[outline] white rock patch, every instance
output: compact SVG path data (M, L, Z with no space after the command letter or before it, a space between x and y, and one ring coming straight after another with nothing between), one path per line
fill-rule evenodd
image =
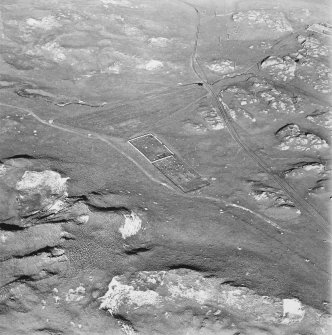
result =
M218 62L208 65L207 66L208 69L214 72L216 72L222 74L227 74L232 72L236 70L237 69L235 66L233 61L229 60L223 60L225 61Z
M127 7L131 8L132 6L131 2L127 0L101 0L102 4L106 7L108 7L108 5L112 5L117 6Z
M108 68L104 71L101 72L108 73L119 74L121 70L121 67L119 63L115 63L111 65L107 67Z
M323 172L325 168L323 164L317 163L315 164L309 164L303 167L304 170L307 171L313 171L317 173L321 173Z
M120 234L121 233L123 238L125 239L138 233L138 232L141 228L142 224L142 222L140 218L136 213L132 212L131 213L130 215L126 214L124 215L125 219L124 225L123 223L119 229Z
M36 196L40 198L40 208L49 212L56 213L62 210L66 205L66 199L68 195L67 190L67 180L70 178L64 178L57 172L49 170L46 170L41 172L33 171L25 171L25 172L20 181L17 182L16 187L19 193L19 198L23 203L27 203Z
M162 62L157 60L151 60L143 64L138 65L139 70L140 69L144 69L148 71L151 71L160 69L164 66Z
M51 204L46 207L45 206L45 210L49 211L50 212L56 213L60 211L66 207L65 201L60 199L57 199Z
M69 289L68 293L66 295L66 299L65 297L66 302L77 302L83 299L85 295L86 290L85 289L82 284L75 289Z
M0 239L2 243L5 243L8 238L9 235L10 237L13 236L13 233L9 232L5 232L7 233L3 233L0 235Z
M78 216L76 219L77 222L81 224L84 224L88 222L89 220L89 215L85 214Z
M55 28L61 27L61 24L57 21L55 17L51 16L45 16L47 17L43 17L41 20L37 20L33 18L31 18L27 19L26 23L31 27L33 28L37 28L47 30L51 30Z
M47 188L51 190L52 194L66 193L67 189L66 181L70 178L62 178L60 174L57 172L49 170L46 170L41 172L31 171L26 171L23 176L21 180L16 184L16 188L20 191L29 192L34 191L37 189Z
M305 311L301 303L298 299L283 299L283 318L282 323L289 324L287 323L295 322L299 322L304 318L305 312Z
M323 175L325 171L325 167L323 164L319 163L308 163L308 164L294 168L285 172L285 177L290 178L301 178L305 176L314 176Z
M7 170L6 166L3 164L1 164L0 167L0 177L5 175Z
M154 305L158 304L159 300L159 294L154 291L150 290L143 291L135 290L133 286L125 284L122 284L119 277L114 277L109 285L107 293L102 297L100 299L102 302L99 309L107 309L112 315L117 312L121 305L125 304L130 306L133 305L138 307L146 305Z
M53 41L54 42L49 42L45 44L40 47L36 47L33 49L26 52L27 55L48 57L52 59L56 62L61 62L67 59L65 52L65 49L61 47L58 43Z
M161 37L154 37L149 39L149 44L153 46L160 47L166 47L169 43L171 41L167 38Z

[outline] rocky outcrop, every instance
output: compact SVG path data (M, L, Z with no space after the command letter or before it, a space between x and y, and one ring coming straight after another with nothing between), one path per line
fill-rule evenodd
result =
M72 199L68 199L67 184L68 178L62 177L61 174L55 171L44 169L40 165L34 170L32 161L24 158L6 160L1 166L0 184L4 192L2 193L1 200L5 206L1 206L0 218L2 222L8 226L15 226L16 229L29 227L37 224L73 220L79 223L86 221L89 210L87 206Z
M295 178L297 179L307 177L312 177L316 178L318 177L322 177L326 175L326 169L325 165L319 162L304 162L302 163L298 163L291 168L284 172L285 177L288 178Z
M253 291L245 287L234 287L224 279L213 277L206 277L201 273L185 269L177 269L166 271L142 271L129 276L123 275L114 277L110 283L106 294L100 298L101 303L100 308L105 310L118 319L125 334L216 334L293 334L316 329L315 334L324 334L328 328L329 318L321 312L302 304L297 298L288 298L284 299L259 296Z
M306 119L318 125L327 129L332 129L332 112L330 111L321 111L317 110L317 111L307 116Z
M319 136L312 133L301 130L299 126L295 124L289 124L279 129L276 133L276 136L281 142L277 149L284 150L301 151L305 151L326 150L329 146L327 142Z
M270 56L266 58L261 62L261 69L265 71L276 80L283 81L289 81L293 79L294 79L295 75L296 67L296 63L291 57L287 56L283 57L284 58L274 56Z
M291 199L285 194L283 190L268 185L262 182L253 181L249 181L250 188L249 193L253 200L255 200L255 205L263 212L267 215L276 218L281 219L285 219L294 218L300 215L301 211L297 208Z
M232 19L237 23L244 23L251 28L260 29L264 29L274 36L278 37L285 33L293 31L293 29L291 25L284 14L284 13L274 10L268 10L260 9L258 10L253 10L241 11L236 13L232 15Z
M0 185L2 191L0 196L1 200L0 213L0 253L0 269L1 275L0 288L16 281L21 282L38 281L64 272L68 265L68 259L62 246L65 241L75 237L64 230L61 223L73 222L79 224L87 222L89 210L87 206L81 202L70 199L68 195L68 186L67 182L69 178L63 177L60 173L46 168L32 157L16 157L7 159L1 164Z

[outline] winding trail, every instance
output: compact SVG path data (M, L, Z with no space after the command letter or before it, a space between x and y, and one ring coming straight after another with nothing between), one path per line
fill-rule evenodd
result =
M222 207L225 212L231 207L237 208L243 211L249 212L272 226L280 233L286 231L276 223L263 215L242 206L230 203L220 198L206 195L192 194L185 194L165 182L161 181L148 172L147 172L145 168L127 153L126 142L121 138L108 136L85 130L80 128L79 130L75 128L47 122L41 118L35 113L29 109L9 104L1 103L0 101L0 106L6 107L24 112L26 115L30 115L43 125L82 137L86 139L97 140L104 142L123 156L133 164L149 179L153 182L165 188L178 196L189 199L198 199L210 201L215 203ZM180 109L181 111L193 104L191 103ZM199 101L202 97L198 99Z
M281 228L277 223L263 215L241 205L230 203L218 197L196 194L185 194L169 185L168 183L161 181L145 170L146 169L126 152L128 148L126 148L127 143L121 138L108 136L85 130L80 128L78 129L48 122L41 118L30 109L25 108L0 102L0 106L6 107L24 112L26 115L30 115L43 125L82 137L86 139L97 140L101 141L107 144L137 167L145 176L153 182L161 186L174 194L183 198L195 200L199 199L205 201L214 202L223 211L243 222L249 225L263 235L284 246L284 242L280 240L280 238L262 228L258 225L253 225L247 220L235 213L229 213L229 208L233 208L252 214L262 221L267 223L277 232L279 236L284 234L286 232L293 236L294 232ZM306 262L310 262L317 269L327 274L327 271L318 266L306 256L292 248L290 256L295 255ZM192 104L188 104L189 107Z
M65 127L61 125L57 125L53 123L49 123L41 118L30 109L20 107L13 105L2 103L0 103L0 106L17 109L33 117L38 121L43 124L49 127L63 131L69 133L75 134L82 137L90 139L97 139L105 143L110 146L119 153L127 159L132 163L152 181L163 186L170 190L175 191L173 187L159 180L154 177L149 173L137 162L124 151L121 147L125 145L125 143L122 138L108 136L89 131L82 129L78 130L74 128L69 127Z

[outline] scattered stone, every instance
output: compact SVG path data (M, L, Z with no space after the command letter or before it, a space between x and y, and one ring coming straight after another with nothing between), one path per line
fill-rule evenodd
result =
M318 196L321 195L326 195L331 199L329 193L327 194L328 190L329 180L328 178L322 178L317 181L315 186L309 189L309 194L312 195Z
M170 42L171 41L167 38L161 37L153 37L148 40L150 45L158 47L167 47Z
M323 23L317 23L310 25L307 29L308 31L312 31L323 35L332 35L332 27L330 24L326 23L322 24Z
M237 86L230 86L225 89L222 93L223 98L228 101L228 105L222 101L224 107L232 118L237 121L242 123L249 120L252 123L256 122L256 118L253 114L261 111L261 106L259 106L259 99L255 96L257 95L245 89L241 88Z
M236 22L246 22L250 26L262 26L278 32L290 32L294 30L291 25L288 21L283 13L273 10L249 10L247 11L239 12L232 15L232 19Z
M120 63L121 62L115 62L114 63L113 62L111 66L110 64L106 69L101 71L101 73L108 73L119 74L121 71L122 67Z
M83 285L81 283L77 288L73 289L69 289L68 293L66 294L65 301L68 302L78 302L84 299L86 291Z
M309 56L315 58L323 57L327 57L329 54L329 49L327 45L322 41L319 39L312 36L304 37L306 36L299 35L298 38L298 42L302 45L303 49L299 50L299 53L306 57Z
M254 45L249 46L249 50L250 49L267 50L271 48L272 46L273 45L269 42L267 41L263 41L259 43Z
M296 136L300 134L300 128L298 125L294 124L289 124L279 129L276 134L277 138L281 139L285 137L294 136Z
M272 88L268 90L262 90L258 91L257 95L260 99L263 102L270 108L278 112L283 113L293 113L297 110L296 109L293 99L288 94L280 92L280 91L274 88Z
M198 123L191 120L186 120L183 124L183 129L187 132L193 134L201 134L199 135L205 134L208 130L202 123Z
M294 124L290 124L283 127L276 132L276 136L281 142L278 147L278 149L283 150L301 151L320 150L326 150L329 146L325 140L314 134L302 131L298 125Z
M125 23L123 26L123 30L126 35L132 37L133 37L137 40L144 41L146 41L147 37L144 34L139 28L129 24Z
M134 335L136 334L135 330L131 325L119 320L118 322L120 326L121 329L125 335Z
M216 109L212 108L213 109L205 110L204 110L199 113L203 119L206 123L208 129L213 130L217 130L224 129L225 127L224 122L217 112Z
M324 176L325 170L325 166L321 163L315 162L313 163L302 163L296 164L296 166L295 167L284 172L286 178L300 178L313 176L317 177L318 176Z
M260 208L264 210L271 207L292 209L296 210L294 203L289 198L282 190L257 182L250 182L251 188L250 194L258 203Z
M292 20L299 22L305 22L305 20L307 20L312 13L311 12L308 8L292 8L288 13L288 17Z
M316 112L311 114L306 117L308 120L318 125L328 129L332 129L332 112L330 111L325 112L323 111L318 111Z
M273 89L272 85L271 85L265 80L261 78L257 77L254 77L250 79L251 84L249 88L248 88L250 92L256 95L259 91L260 92Z
M236 108L232 109L228 109L228 111L233 119L236 120L242 118L242 119L244 118L249 120L254 123L255 121L256 123L256 118L249 112L246 109L242 108ZM240 120L239 121L240 123Z
M331 91L330 82L331 84L332 76L329 67L324 64L320 62L315 61L311 59L306 59L301 62L297 68L296 75L297 77L308 85L312 87L319 92L325 94L330 93Z
M287 56L280 58L282 57L273 56L269 56L261 62L261 69L265 71L270 75L276 80L287 81L294 79L295 75L296 67L296 63L291 57Z
M222 74L228 74L240 69L241 68L236 66L234 61L230 60L224 60L220 62L215 62L211 64L206 65L207 68L212 71L215 72Z
M231 86L229 87L223 91L223 95L228 94L232 97L227 100L231 100L231 101L230 105L245 106L251 105L255 105L259 103L259 101L256 96L249 91L236 86Z
M329 49L328 45L323 41L312 36L304 37L306 36L298 35L298 41L302 48L297 53L293 55L297 61L296 77L298 78L318 91L325 94L331 92L331 85L330 85L332 77L330 69L328 65L328 61Z
M40 46L36 46L32 49L27 51L26 53L28 56L39 57L43 57L57 63L62 63L66 61L67 59L67 53L65 49L66 48L61 47L58 42L54 41L50 41L52 42L47 42L47 43Z
M8 135L6 136L13 134L16 130L17 132L21 131L17 129L21 129L22 130L26 128L20 121L20 120L17 121L6 117L5 119L0 119L0 134L2 137L3 139L4 135Z

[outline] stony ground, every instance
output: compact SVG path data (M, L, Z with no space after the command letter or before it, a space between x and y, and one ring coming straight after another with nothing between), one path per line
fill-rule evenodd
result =
M328 221L331 116L329 55L331 34L328 3L300 0L271 2L267 1L165 0L1 0L0 9L0 333L5 335L138 334L313 335L328 334L330 325L329 267L330 233Z

